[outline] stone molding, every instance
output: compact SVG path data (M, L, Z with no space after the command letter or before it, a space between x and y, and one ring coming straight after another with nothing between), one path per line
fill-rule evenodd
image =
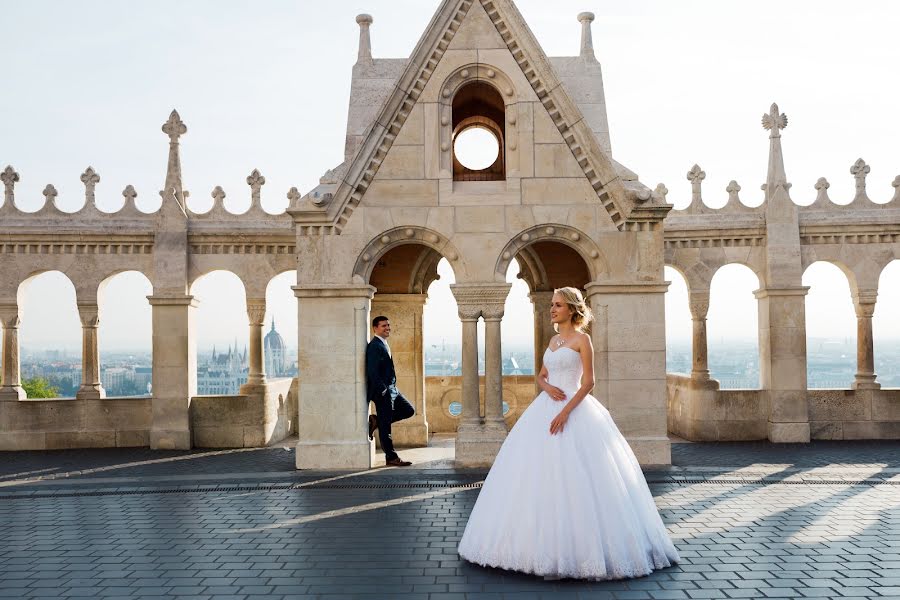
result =
M152 295L154 296L146 296L151 306L187 306L191 308L197 308L199 305L199 300L192 295L176 296Z
M446 236L428 228L420 226L408 226L404 227L396 227L385 231L371 239L360 252L353 269L352 276L361 280L367 282L379 258L395 247L407 244L418 244L433 249L453 264L460 258L460 253Z
M559 224L544 224L537 226L531 227L519 233L510 240L503 249L496 263L494 271L496 276L501 279L505 279L506 273L512 260L525 248L537 242L544 241L554 241L562 243L576 250L584 260L592 279L598 279L608 272L608 268L605 257L599 245L588 235L571 226Z
M653 282L643 283L639 282L631 283L599 282L591 282L585 288L586 293L585 298L587 299L594 295L615 294L651 294L656 293L663 294L667 292L670 282Z
M770 297L786 297L807 296L810 287L806 286L798 286L794 287L773 287L763 288L753 291L754 297L757 299L762 299Z
M376 290L375 286L367 285L327 284L304 284L291 287L296 298L352 298L361 297L371 299L374 297Z

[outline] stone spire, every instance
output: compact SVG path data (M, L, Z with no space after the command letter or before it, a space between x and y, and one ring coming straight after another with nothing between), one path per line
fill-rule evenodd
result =
M763 115L762 124L765 129L770 131L770 145L767 176L765 191L767 200L773 198L778 187L782 187L786 195L791 185L787 183L782 150L780 131L787 127L788 120L786 115L780 113L777 104L772 103L769 113Z
M582 27L581 34L581 41L580 54L581 58L588 60L596 60L592 38L592 23L596 16L590 12L583 12L576 16Z
M371 44L369 28L373 21L373 17L368 14L361 14L356 17L356 21L359 25L360 29L359 40L358 58L357 63L371 63L373 59L371 49Z
M174 196L184 212L185 205L179 149L179 137L186 133L187 129L176 110L173 110L166 123L162 127L162 131L170 138L170 144L166 177L162 195L164 199L174 191Z

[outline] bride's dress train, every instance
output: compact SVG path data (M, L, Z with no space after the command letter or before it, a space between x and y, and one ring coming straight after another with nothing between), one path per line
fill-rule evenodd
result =
M543 391L520 417L501 448L479 494L457 551L465 559L482 565L547 576L593 579L613 579L643 576L680 560L663 524L636 458L605 407L590 394L573 410L562 433L550 435L550 423L566 403L554 401ZM556 351L545 350L544 361L551 384L564 390L568 399L579 389L582 370L580 353L565 346Z

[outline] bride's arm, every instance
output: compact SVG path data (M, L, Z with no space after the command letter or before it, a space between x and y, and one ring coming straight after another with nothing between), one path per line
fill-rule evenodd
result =
M567 403L556 418L551 422L550 429L551 435L562 431L569 415L577 406L592 390L595 384L594 378L593 357L593 350L590 336L586 334L581 334L579 341L579 346L577 349L581 357L583 370L581 381L581 385L577 391Z
M549 374L546 366L543 365L537 379L538 386L552 398L553 400L560 401L565 399L565 393L560 389L550 384L549 383Z

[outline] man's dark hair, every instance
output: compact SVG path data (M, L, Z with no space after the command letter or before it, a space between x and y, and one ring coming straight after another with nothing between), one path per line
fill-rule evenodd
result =
M385 316L381 315L374 318L372 322L372 327L375 328L379 326L379 324L385 321L389 321L389 318Z

